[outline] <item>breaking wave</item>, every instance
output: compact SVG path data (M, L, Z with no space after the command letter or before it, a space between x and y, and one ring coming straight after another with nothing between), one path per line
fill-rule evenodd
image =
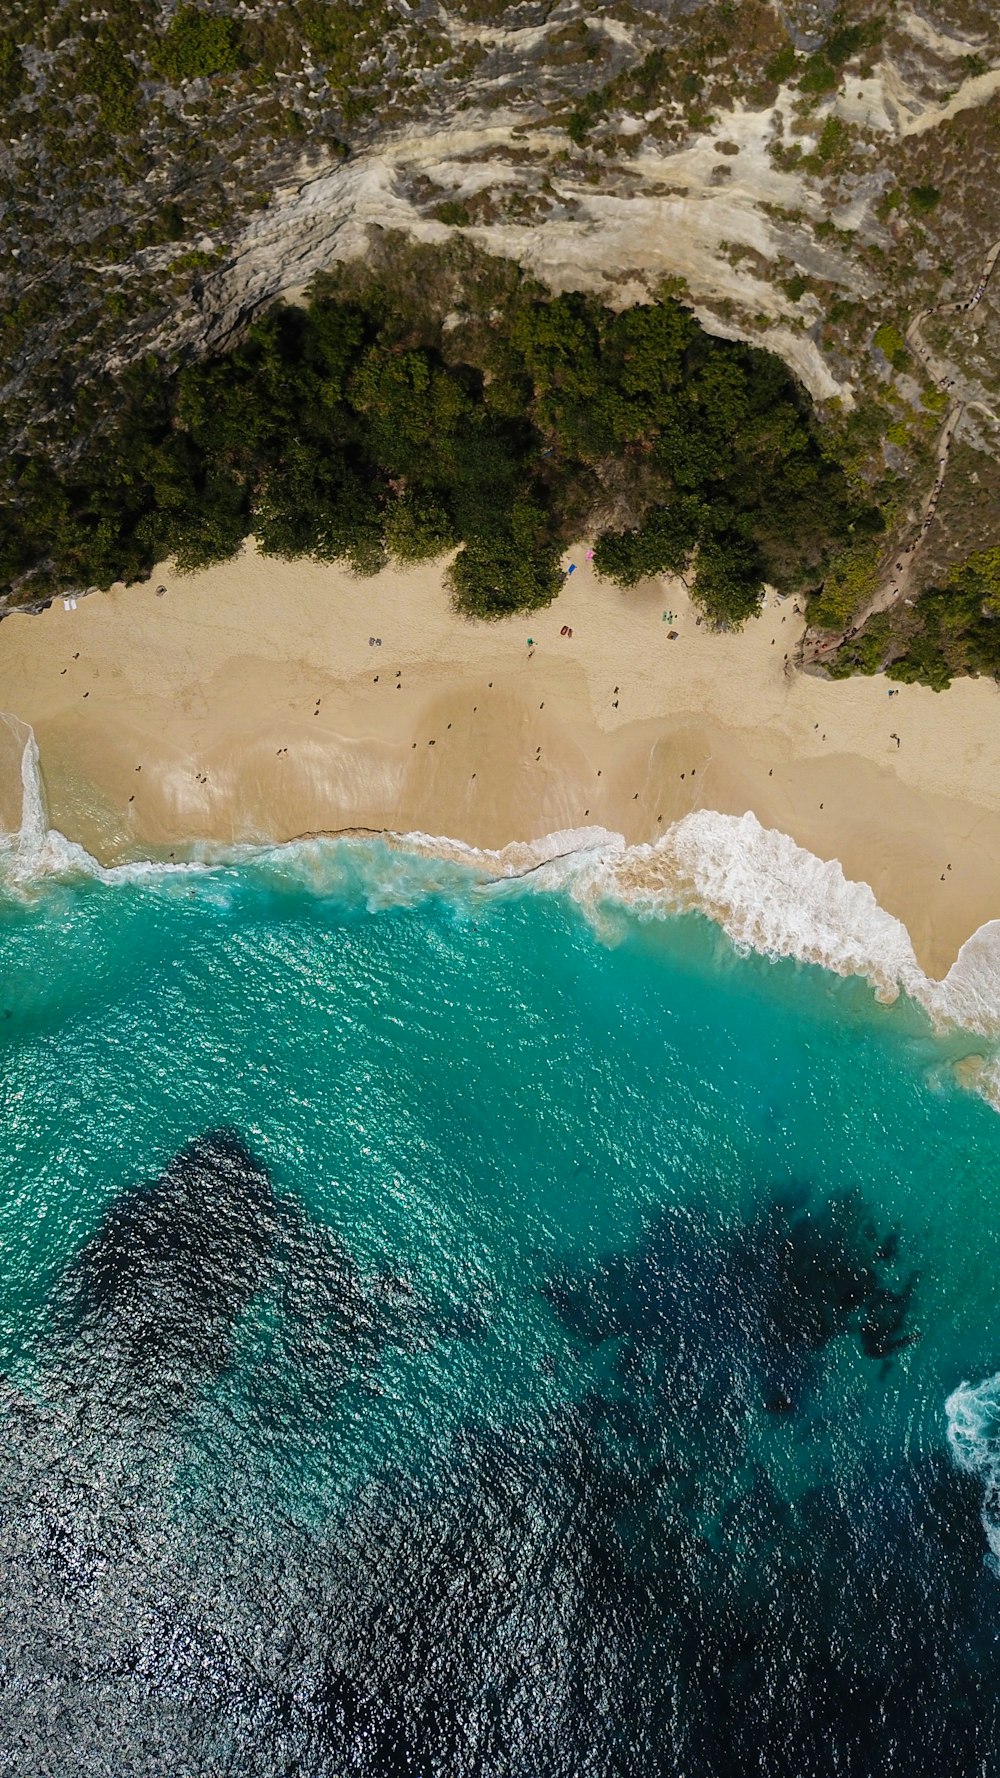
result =
M331 871L331 842L336 842L342 876L344 843L382 843L381 877L363 885L373 907L460 885L497 893L520 883L567 893L596 919L613 904L647 916L699 911L718 925L741 951L815 964L842 976L861 975L886 1003L903 993L923 1008L938 1028L957 1027L986 1038L1000 1038L1000 919L988 922L968 939L943 981L931 978L920 968L906 925L882 908L868 884L847 879L838 860L823 861L778 830L765 828L751 811L737 817L701 809L684 816L653 844L628 845L622 835L597 827L569 829L493 851L418 832L396 834L354 829L306 835L277 846L200 847L187 861L142 861L106 867L47 823L37 747L31 727L6 714L2 720L22 740L22 820L18 831L0 837L0 879L9 890L27 892L43 878L87 875L106 882L133 881L269 860L328 887ZM975 1083L984 1094L1000 1104L1000 1061L984 1061ZM415 878L414 858L424 867Z
M31 727L4 713L2 720L15 739L23 742L20 771L22 794L21 822L17 832L0 836L0 859L5 880L18 884L44 875L95 867L95 863L85 851L48 826L41 780L37 745Z
M142 861L111 867L102 866L85 848L48 824L37 744L32 727L8 713L0 712L0 720L22 745L20 769L21 789L21 819L19 828L11 832L0 832L0 885L14 893L28 891L45 878L69 878L83 875L107 882L134 880L138 878L203 868L200 861L189 863Z
M881 907L868 884L847 879L838 860L824 861L778 830L765 828L751 811L737 817L700 809L682 818L653 844L628 846L623 837L598 828L558 831L537 842L513 844L491 853L420 834L401 836L397 844L490 871L494 882L532 877L539 886L566 889L586 907L614 901L645 915L697 911L714 920L741 951L815 964L842 976L862 975L886 1003L903 993L923 1007L937 1027L956 1026L991 1039L1000 1035L1000 919L986 923L965 944L943 981L928 976L918 963L906 925Z
M1000 1373L976 1385L963 1382L946 1400L947 1436L953 1459L960 1470L976 1478L983 1488L982 1520L990 1551L989 1564L1000 1577Z

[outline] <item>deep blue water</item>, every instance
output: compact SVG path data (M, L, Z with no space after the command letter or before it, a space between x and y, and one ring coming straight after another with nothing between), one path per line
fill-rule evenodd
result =
M956 1082L952 1064L969 1044L935 1037L916 1009L878 1007L864 984L737 953L698 916L641 922L618 909L597 930L565 893L484 889L462 873L357 843L293 850L211 871L54 883L0 901L0 1057L2 1061L0 1588L4 1770L34 1774L503 1775L981 1774L997 1771L1000 1583L990 1549L1000 1412L984 1393L948 1400L1000 1372L1000 1117Z

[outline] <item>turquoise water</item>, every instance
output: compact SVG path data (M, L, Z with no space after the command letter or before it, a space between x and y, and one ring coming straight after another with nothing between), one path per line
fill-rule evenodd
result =
M44 883L0 900L2 1400L3 1696L12 1770L59 1772L426 1773L985 1773L995 1766L1000 1584L991 1554L995 1397L956 1392L1000 1373L1000 1117L954 1078L965 1041L935 1037L917 1009L879 1007L862 982L741 955L701 917L589 919L566 892L481 887L473 874L364 842L287 850L217 869Z

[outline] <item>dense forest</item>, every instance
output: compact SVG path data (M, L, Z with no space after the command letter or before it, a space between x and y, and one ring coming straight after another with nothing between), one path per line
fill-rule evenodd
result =
M617 312L584 295L551 296L512 265L471 253L414 248L400 260L342 269L318 281L307 307L278 307L259 320L234 350L169 372L151 358L125 372L113 390L114 423L99 425L69 464L31 453L7 463L0 527L0 581L16 603L37 601L59 590L142 578L167 555L189 570L230 557L251 531L266 553L346 561L359 575L458 548L449 572L457 606L469 615L492 617L549 603L561 584L560 552L587 531L595 534L598 571L627 587L647 575L691 567L694 594L713 623L739 624L757 608L765 579L784 591L815 587L834 553L882 529L879 512L859 498L819 436L806 396L776 356L708 335L674 296ZM106 388L94 409L112 405Z

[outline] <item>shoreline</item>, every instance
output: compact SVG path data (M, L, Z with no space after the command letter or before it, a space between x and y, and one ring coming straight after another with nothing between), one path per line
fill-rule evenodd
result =
M35 731L50 824L107 866L201 845L268 844L348 829L398 837L435 834L489 852L587 828L621 835L627 847L652 845L697 811L755 819L870 889L880 906L905 925L926 975L942 978L971 934L1000 914L1000 781L996 771L997 687L988 681L957 681L945 694L903 685L892 698L882 677L832 682L791 670L803 625L790 600L774 601L739 634L717 635L700 626L680 580L656 580L626 592L595 579L581 544L566 556L576 569L552 607L487 624L458 618L449 608L439 561L361 581L339 566L262 559L250 547L227 564L185 577L162 565L149 581L29 616L13 613L0 626L0 707ZM20 747L13 731L0 729L0 830L20 825ZM768 893L782 896L781 865Z

